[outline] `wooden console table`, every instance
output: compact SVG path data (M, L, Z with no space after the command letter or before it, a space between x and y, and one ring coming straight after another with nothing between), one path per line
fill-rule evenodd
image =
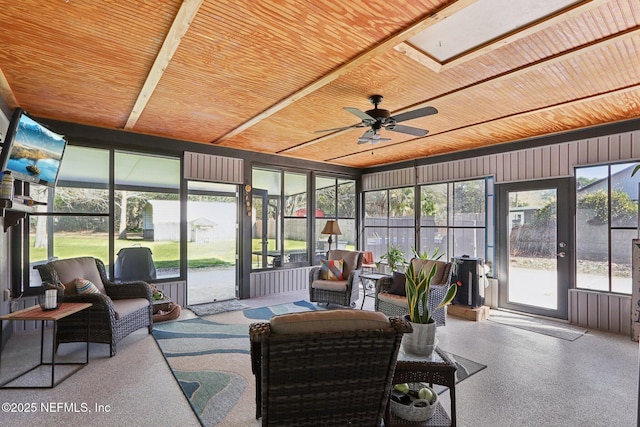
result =
M70 372L56 382L55 377L56 355L56 344L57 322L61 319L87 309L93 305L90 303L61 303L57 309L53 310L44 310L38 305L14 312L6 315L0 316L0 342L2 342L2 322L5 320L9 321L26 320L41 321L40 354L40 363L37 365L23 372L0 384L0 388L53 388L78 370L87 365L89 361L89 343L90 317L86 310L86 358L84 362L66 362L58 363L58 365L78 365L78 368ZM41 366L51 366L51 381L50 385L40 386L6 386L8 384L40 367ZM51 362L44 362L44 337L45 321L52 321L53 325ZM0 346L0 373L1 371L2 349Z

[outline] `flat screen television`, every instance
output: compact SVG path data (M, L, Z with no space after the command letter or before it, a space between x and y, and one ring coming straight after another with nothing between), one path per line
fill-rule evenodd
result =
M9 170L16 179L52 187L56 185L59 170L67 142L64 136L53 132L43 125L32 118L22 109L15 108L5 140L2 145L2 151L0 155L0 164L2 171Z

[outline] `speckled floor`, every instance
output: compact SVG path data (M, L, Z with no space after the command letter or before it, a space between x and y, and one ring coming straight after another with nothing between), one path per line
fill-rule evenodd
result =
M638 384L638 345L625 336L592 331L574 341L568 341L487 321L473 322L449 316L446 326L438 329L439 346L445 350L487 365L485 369L460 383L456 388L458 426L484 427L545 426L577 426L630 427L636 425ZM44 425L79 425L94 426L137 425L198 426L198 422L166 364L152 337L142 330L132 334L119 344L117 356L109 359L106 345L92 345L90 364L53 389L37 390L0 390L0 402L12 404L16 412L3 410L0 421L2 426ZM309 298L305 290L278 296L242 301L252 307L269 305ZM29 338L13 337L3 354L2 370L6 369L6 358L19 348L26 348ZM68 405L60 410L44 412L42 404L49 408L50 403L86 403L90 411L74 410ZM19 404L36 403L37 412L17 411ZM446 392L440 400L449 411L449 398ZM373 300L366 297L364 309L373 309ZM181 318L194 317L190 310L183 310ZM109 411L96 411L96 405L101 405Z

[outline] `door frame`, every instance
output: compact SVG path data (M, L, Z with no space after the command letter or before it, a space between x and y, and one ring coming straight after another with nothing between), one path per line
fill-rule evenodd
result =
M568 290L575 287L575 177L564 178L496 184L496 236L497 248L496 259L497 263L498 291L498 307L532 314L564 319L568 319ZM557 296L557 310L511 302L508 301L509 276L509 238L507 230L509 216L508 197L508 192L541 190L550 188L557 188L557 253L564 252L566 256L557 258L558 289ZM566 246L562 248L559 247L560 242L565 242Z
M260 256L260 267L253 267L253 260L252 263L252 269L263 269L268 267L268 191L263 189L253 188L251 196L251 206L256 206L252 199L259 198L262 200L262 208L261 212L255 211L255 219L261 218L262 227L260 231L261 239L260 250L254 252L251 244L252 256L256 255ZM252 241L254 237L252 230Z

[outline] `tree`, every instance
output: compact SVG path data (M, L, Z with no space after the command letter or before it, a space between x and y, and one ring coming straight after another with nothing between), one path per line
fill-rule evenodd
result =
M453 196L455 213L483 213L485 210L485 194L484 181L480 180L474 180L472 181L465 181L454 184L454 192Z
M578 209L591 210L594 214L587 222L592 225L601 225L608 224L609 216L609 196L606 190L602 189L587 194L578 200ZM638 208L636 203L631 199L630 195L621 190L611 190L611 221L621 225L630 221L632 226L636 217Z

